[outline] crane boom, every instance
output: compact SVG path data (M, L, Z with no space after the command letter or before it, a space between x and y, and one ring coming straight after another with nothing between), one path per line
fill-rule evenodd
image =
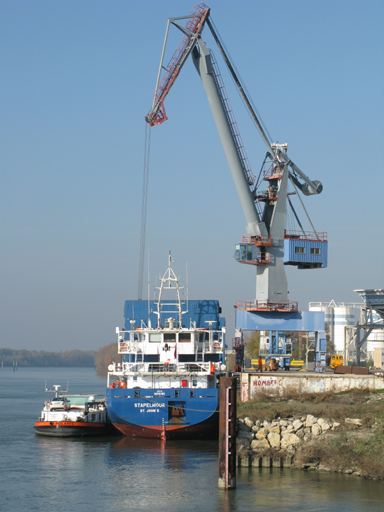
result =
M151 126L158 125L167 120L164 107L164 100L176 79L187 59L197 42L197 38L203 30L205 21L209 14L210 9L204 4L200 3L195 6L192 11L190 16L181 17L168 19L167 27L164 42L152 107L145 119ZM160 84L160 77L163 66L163 61L170 23L174 25L185 34L168 65ZM175 20L190 19L185 27L180 26Z
M215 122L229 165L247 222L247 231L249 235L256 236L267 235L267 231L264 223L261 223L255 205L253 196L249 186L235 139L229 121L215 78L211 55L201 37L197 39L200 52L200 54L195 46L192 56L193 61L202 81Z

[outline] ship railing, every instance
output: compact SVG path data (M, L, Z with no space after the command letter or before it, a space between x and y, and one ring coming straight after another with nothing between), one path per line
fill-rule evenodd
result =
M123 375L131 373L135 374L142 373L165 373L172 372L180 374L196 373L209 374L211 373L211 363L205 361L197 362L179 363L169 363L163 362L155 363L133 362L115 363L111 363L108 368L110 374ZM218 364L213 363L216 367Z

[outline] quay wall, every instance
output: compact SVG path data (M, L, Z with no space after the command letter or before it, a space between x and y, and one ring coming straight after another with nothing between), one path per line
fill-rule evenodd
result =
M336 393L356 389L379 390L384 389L384 379L374 375L360 375L316 374L300 373L292 374L271 372L262 374L256 373L241 373L241 400L245 402L253 398L259 392L266 393L282 397L290 392L295 391L299 393L315 393L332 392Z

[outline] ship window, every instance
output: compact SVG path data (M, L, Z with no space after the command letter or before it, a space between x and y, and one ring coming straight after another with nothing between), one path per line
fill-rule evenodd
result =
M175 390L174 395L176 397L180 397L180 391L179 390Z
M161 333L150 333L149 336L149 341L152 343L160 343L162 339L162 337Z
M310 254L315 255L320 255L320 249L318 248L311 248L310 250Z
M191 340L191 333L180 332L179 335L179 342L190 342Z
M196 396L196 395L195 391L190 391L190 397L192 398Z
M296 247L295 248L295 253L298 254L305 254L305 248L302 246L298 246Z
M197 385L197 379L193 379L192 384L195 388Z
M164 333L164 342L170 343L168 342L175 343L176 341L176 333Z

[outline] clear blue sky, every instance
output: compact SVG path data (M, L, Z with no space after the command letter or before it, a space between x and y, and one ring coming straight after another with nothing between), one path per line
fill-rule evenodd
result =
M123 300L137 298L145 118L151 104L167 19L189 14L194 1L30 1L2 1L0 5L1 69L1 346L42 350L96 349L115 340L115 326L123 324ZM300 309L307 310L309 301L360 301L354 288L384 288L384 197L382 151L384 136L384 4L382 0L343 0L241 1L213 0L208 3L214 21L274 141L288 142L290 158L311 178L323 182L324 192L304 200L316 229L329 232L329 267L324 270L300 271L292 267L287 270L291 300L298 300ZM245 231L245 220L200 79L191 61L187 63L165 103L169 121L152 129L147 227L152 291L155 276L165 271L169 248L175 259L175 271L185 283L185 267L188 262L190 299L219 299L228 322L228 337L234 337L234 301L255 298L255 269L235 263L234 247ZM220 60L220 66L254 173L258 173L266 149L243 107ZM173 29L168 57L182 35ZM207 27L203 38L219 57Z

